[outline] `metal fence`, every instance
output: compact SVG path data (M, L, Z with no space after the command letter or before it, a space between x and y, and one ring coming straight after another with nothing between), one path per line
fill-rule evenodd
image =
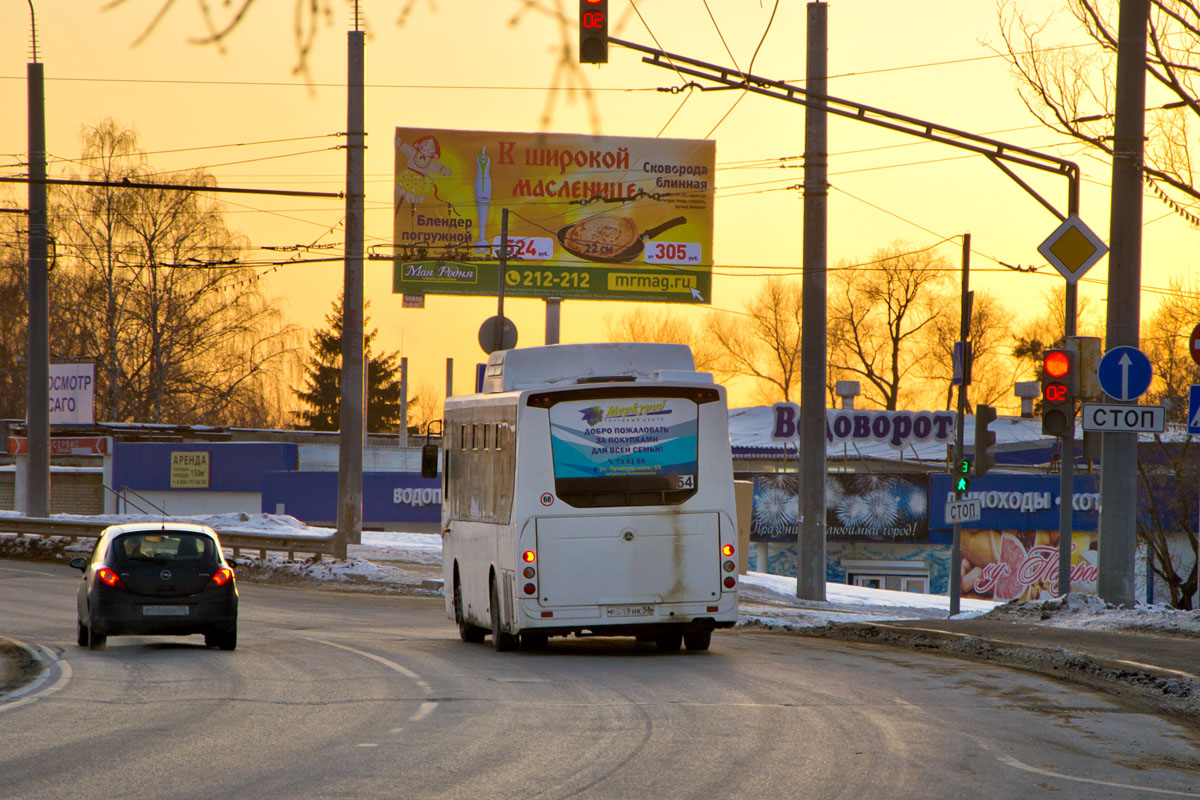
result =
M333 556L333 535L317 536L310 535L290 536L214 526L223 548L231 551L236 559L243 550L258 551L259 557L265 559L268 551L285 552L289 559L295 559L296 553L309 554L318 559L326 555ZM10 533L43 537L96 538L113 523L82 520L66 520L58 518L14 517L0 517L0 533Z

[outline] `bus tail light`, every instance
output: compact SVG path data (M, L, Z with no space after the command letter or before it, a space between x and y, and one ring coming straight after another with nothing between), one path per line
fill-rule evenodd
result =
M531 579L534 578L536 574L536 570L531 566L524 568L522 575L527 579Z
M527 563L533 563L536 559L536 553L531 550L526 550L522 555L523 561Z
M736 564L732 560L728 560L723 563L723 567L724 571L728 573L732 573L736 568Z
M723 584L726 589L732 589L736 587L737 580L734 576L728 576L724 578Z
M529 596L536 594L538 588L532 583L526 583L523 588L524 593Z
M730 557L734 555L735 550L734 545L730 544L724 544L721 549L722 555L726 557Z

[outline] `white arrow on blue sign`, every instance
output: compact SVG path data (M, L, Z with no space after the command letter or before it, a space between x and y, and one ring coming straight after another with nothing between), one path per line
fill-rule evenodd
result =
M1188 434L1200 434L1200 385L1190 385L1189 399L1188 428Z
M1137 399L1149 388L1153 372L1148 357L1140 350L1131 346L1119 346L1111 349L1104 354L1098 366L1098 376L1101 387L1106 394L1118 401L1127 401Z

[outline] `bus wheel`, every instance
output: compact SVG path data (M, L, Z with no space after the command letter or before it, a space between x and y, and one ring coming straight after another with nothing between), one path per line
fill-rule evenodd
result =
M655 639L658 651L665 653L679 652L682 642L683 636L682 632L676 631L659 634Z
M500 610L497 586L493 580L491 587L490 606L492 627L491 631L494 649L499 652L511 651L517 648L518 640L517 635L504 632L501 627Z
M684 643L689 651L704 651L708 650L710 645L712 632L708 630L694 631L684 633L683 636Z
M461 586L456 577L454 585L454 605L455 617L461 641L469 643L481 643L484 639L486 632L485 630L469 623L464 619Z

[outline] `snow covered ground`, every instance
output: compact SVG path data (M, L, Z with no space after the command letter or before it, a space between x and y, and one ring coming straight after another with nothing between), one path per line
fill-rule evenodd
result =
M828 583L824 603L796 599L796 578L752 572L740 577L741 623L783 629L822 626L831 622L878 621L947 618L950 600L944 596L871 589ZM243 555L239 564L256 572L277 572L309 579L440 594L441 539L437 534L394 533L364 531L361 545L350 545L347 561L289 562L279 553L269 553L265 563ZM1153 629L1200 634L1200 611L1180 611L1161 605L1138 605L1133 608L1111 608L1094 596L1076 594L1060 599L1001 605L986 601L963 599L959 618L977 617L994 611L1007 615L1017 614L1035 624L1082 629L1111 630L1126 628ZM310 528L289 516L228 514L180 518L223 529L250 533L325 536L331 533L330 529ZM110 523L144 521L147 517L75 518ZM0 534L0 557L11 551L15 537ZM90 551L90 541L79 540L73 549Z

